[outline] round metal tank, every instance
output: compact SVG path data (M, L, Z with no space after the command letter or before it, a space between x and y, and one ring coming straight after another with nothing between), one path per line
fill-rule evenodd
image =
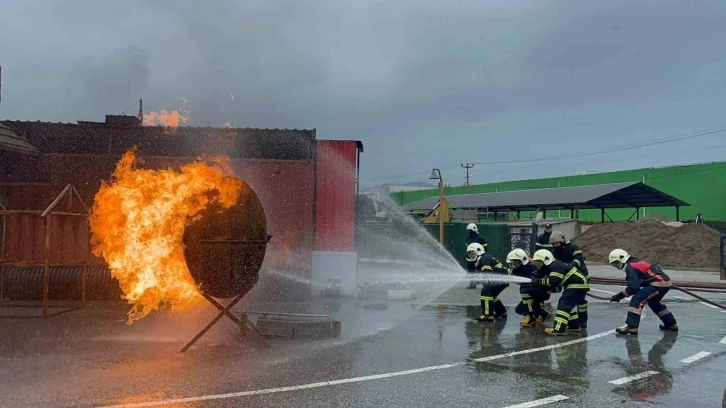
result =
M257 282L270 237L267 233L264 209L256 194L248 184L243 181L242 191L235 205L226 209L214 201L185 228L183 239L185 260L192 277L204 293L215 298L229 298L245 294L250 291Z

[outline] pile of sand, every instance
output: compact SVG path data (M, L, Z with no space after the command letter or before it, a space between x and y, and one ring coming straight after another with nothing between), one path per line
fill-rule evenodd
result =
M619 248L624 249L633 256L653 262L665 267L696 268L713 268L719 266L720 258L719 250L720 240L720 232L704 224L684 224L680 226L670 226L663 223L670 220L648 217L637 222L631 223L626 222L595 224L573 241L579 245L585 254L587 260L598 262L607 262L607 256L612 249Z

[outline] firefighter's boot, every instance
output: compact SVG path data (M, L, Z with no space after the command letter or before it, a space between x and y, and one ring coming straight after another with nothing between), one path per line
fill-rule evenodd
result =
M660 330L667 331L675 331L675 332L679 331L679 329L677 323L670 326L665 326L664 324L660 324L659 326Z
M544 325L544 323L552 318L552 314L549 313L545 311L542 311L542 314L539 316L537 318L536 324L542 326L540 325Z
M626 334L637 335L638 333L638 327L633 326L626 324L618 328L614 331L619 334Z
M523 327L530 327L535 325L536 321L535 317L531 314L527 314L521 322L520 320L520 326Z
M557 331L553 328L545 328L544 331L546 334L554 336L564 336L568 333L564 332L561 332Z
M478 319L476 320L483 322L491 322L495 320L494 316L492 315L480 315Z
M582 331L581 327L568 327L566 330L566 332L573 333L578 333Z

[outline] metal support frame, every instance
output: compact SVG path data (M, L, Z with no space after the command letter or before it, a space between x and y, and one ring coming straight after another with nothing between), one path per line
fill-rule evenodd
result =
M607 213L605 208L601 208L601 222L604 223L605 223L605 217L606 217L611 221L609 222L614 222L612 218ZM632 219L632 216L631 217Z
M185 352L193 345L217 323L225 316L227 317L240 327L242 334L249 335L259 342L263 347L268 348L271 346L269 344L264 338L256 329L252 323L247 318L246 314L242 313L242 319L238 318L230 312L230 309L236 305L243 297L246 293L241 294L236 296L226 307L222 305L213 298L202 291L202 296L219 310L219 314L179 351L181 352Z
M676 211L676 221L680 221L680 206L677 206L675 207Z
M86 286L87 262L57 263L51 262L51 245L53 241L52 226L52 220L54 216L84 217L87 221L90 212L77 191L72 185L68 184L46 209L42 211L34 210L8 210L0 205L0 217L4 218L16 214L33 215L41 217L44 221L45 228L44 257L43 261L5 261L4 255L6 255L4 248L7 243L5 235L5 227L7 223L3 221L3 247L1 252L3 256L0 260L0 310L4 307L17 308L42 308L42 315L22 315L6 314L0 315L0 319L45 319L54 317L86 307ZM41 304L6 304L4 300L5 280L5 269L12 266L42 266L44 270L43 277L43 298ZM50 304L48 299L50 286L50 269L57 266L82 266L81 303L73 302L67 305L61 304ZM68 199L68 211L53 211L66 195ZM73 194L86 212L82 213L73 212ZM46 186L49 184L25 183L0 183L4 185L23 186ZM64 309L52 313L47 310L52 308ZM89 242L86 242L87 248L90 254Z
M726 280L726 261L724 251L725 253L726 235L723 233L721 233L720 240L720 279L722 280Z
M637 207L632 215L629 217L627 221L631 221L633 217L633 216L637 216L639 211L639 210Z

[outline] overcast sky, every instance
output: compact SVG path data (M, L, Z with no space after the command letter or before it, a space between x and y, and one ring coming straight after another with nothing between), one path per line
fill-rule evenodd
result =
M584 156L577 154L726 125L726 1L612 0L468 0L464 1L416 0L270 0L150 1L46 0L6 2L0 14L0 64L2 68L2 97L0 119L60 121L102 120L104 114L137 113L136 99L143 98L145 110L179 109L181 98L188 99L189 125L289 128L316 128L319 139L359 139L365 144L361 171L363 185L426 181L432 167L443 168L446 184L462 185L465 172L459 163L521 160L521 163L478 165L471 170L473 183L719 160L726 158L726 132L634 149ZM531 158L566 155L565 159L528 163Z

